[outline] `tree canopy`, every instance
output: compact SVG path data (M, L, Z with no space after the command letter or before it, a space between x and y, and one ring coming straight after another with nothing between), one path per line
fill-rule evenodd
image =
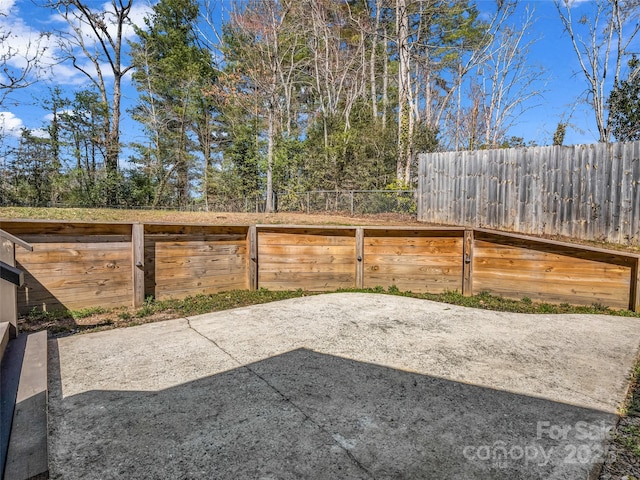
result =
M62 61L80 70L90 81L74 92L53 88L44 103L50 118L41 130L25 131L15 146L0 142L4 160L0 167L0 202L67 203L90 206L111 205L233 208L258 201L269 211L285 204L289 194L314 190L359 190L411 188L415 185L417 152L493 148L531 144L510 132L529 100L542 94L535 83L542 69L528 61L532 41L524 33L536 21L532 11L517 11L515 0L498 1L481 14L473 0L235 0L227 3L203 0L160 0L154 3L143 21L133 26L136 36L128 43L122 33L133 24L132 12L139 0L114 0L100 5L81 0L42 0L43 8L56 9L70 28L57 32ZM570 3L558 1L558 10L590 83L603 139L610 130L617 140L639 139L640 76L637 58L631 59L628 79L618 80L607 104L610 109L608 125L602 110L603 65L599 64L590 71L588 61L615 50L614 42L590 44L582 40L588 25L574 22ZM600 36L604 30L623 43L616 52L622 60L629 44L613 14L617 12L626 19L637 18L635 9L616 10L615 0L598 0L599 21L610 20L608 27L591 27ZM121 115L136 120L140 133L132 143L120 144ZM129 71L136 91L127 112L121 112L121 83ZM561 120L552 142L561 145L569 121ZM26 86L15 73L16 88ZM227 8L221 17L220 3Z

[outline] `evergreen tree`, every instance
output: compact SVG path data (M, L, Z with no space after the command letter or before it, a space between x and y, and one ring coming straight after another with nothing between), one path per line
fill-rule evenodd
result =
M181 208L188 204L194 180L192 173L198 152L209 155L211 136L204 133L209 122L211 105L202 101L206 89L213 82L215 75L209 53L198 45L194 26L199 14L199 6L195 0L161 0L153 9L152 17L145 19L145 29L137 28L139 42L131 44L134 69L133 79L140 94L139 102L132 112L135 119L143 124L149 138L148 144L137 145L140 154L137 161L153 175L156 191L154 204L175 201ZM205 158L204 163L210 162L210 158Z
M609 122L613 136L620 142L624 142L640 140L640 60L634 55L628 63L630 70L628 78L620 82L612 91L609 98Z

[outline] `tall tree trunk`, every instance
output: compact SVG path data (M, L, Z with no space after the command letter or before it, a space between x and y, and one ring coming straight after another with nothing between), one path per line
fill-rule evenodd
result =
M268 139L267 162L267 173L266 200L265 213L272 213L274 209L273 200L273 168L274 154L275 132L275 116L273 110L273 106L270 106L268 113Z
M409 19L406 4L406 0L396 0L396 22L398 55L399 59L398 76L398 146L396 172L397 181L402 182L405 178L405 166L410 160L410 119L411 113L409 103L409 87L408 80L410 76L409 40L408 36L409 26Z
M372 110L372 115L374 122L378 122L378 107L376 81L376 59L380 20L381 0L376 0L376 14L374 30L372 38L370 61L370 86Z
M110 126L107 138L106 153L106 173L108 181L107 183L108 189L107 194L109 204L114 205L118 203L118 193L116 187L117 183L118 165L120 146L119 140L120 136L119 126L121 113L121 75L115 74L114 79Z
M383 50L384 54L383 61L383 65L382 106L382 127L384 131L386 128L387 118L389 102L388 90L389 80L389 70L388 66L389 62L388 47L388 42L385 35L383 42Z

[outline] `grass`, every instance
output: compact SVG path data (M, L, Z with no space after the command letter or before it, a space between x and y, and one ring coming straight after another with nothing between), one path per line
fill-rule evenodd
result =
M259 304L311 295L311 293L300 290L277 292L262 289L256 291L238 290L208 295L201 295L193 296L182 299L158 300L148 297L140 308L123 307L110 309L99 308L84 309L76 311L67 310L49 311L33 310L19 319L19 327L22 332L33 332L46 329L54 336L58 336L89 331L95 331L130 326L188 316Z
M604 466L601 478L618 478L630 480L637 480L640 476L640 358L638 358L630 376L630 384L627 398L624 404L619 410L620 417L616 428L609 440L607 461Z
M207 295L192 296L182 299L156 300L150 297L138 308L121 307L112 309L92 308L75 311L66 310L46 312L34 310L20 320L20 330L30 332L46 329L53 335L61 335L129 326L235 308L312 295L316 293L301 290L283 291L272 291L261 289L256 291L238 290ZM597 304L590 306L574 306L567 304L552 304L532 301L528 296L520 300L508 299L485 292L472 296L463 296L459 291L449 291L438 294L404 292L392 286L387 289L380 287L368 289L342 289L337 292L349 292L387 294L428 300L460 306L505 312L540 314L602 314L635 317L640 318L640 313L625 310L619 311Z

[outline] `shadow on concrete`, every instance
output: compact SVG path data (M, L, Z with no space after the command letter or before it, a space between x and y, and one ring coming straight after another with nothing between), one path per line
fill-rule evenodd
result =
M159 391L90 391L62 399L57 344L50 344L50 466L52 478L77 479L260 479L367 479L576 479L597 478L607 429L617 420L613 414L369 364L305 349L295 350L235 369Z
M21 371L26 347L27 335L20 335L8 343L2 362L0 369L0 479L2 479L7 456L12 423Z

